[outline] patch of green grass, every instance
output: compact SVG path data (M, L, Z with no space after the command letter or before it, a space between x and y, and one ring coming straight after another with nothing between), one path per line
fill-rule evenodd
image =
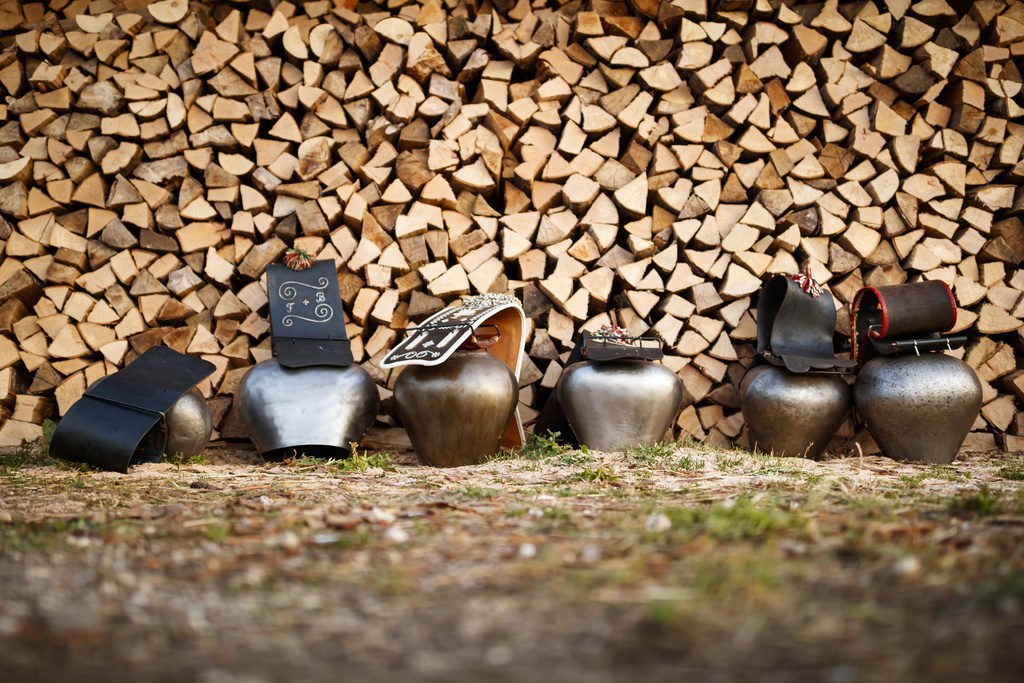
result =
M205 464L205 454L202 453L192 456L186 458L183 453L179 452L172 455L165 453L162 457L162 462L178 466L202 465Z
M914 475L900 475L898 478L899 483L902 484L905 488L912 489L918 488L922 482L930 476L928 472L922 472Z
M717 469L722 470L732 469L740 466L744 463L744 459L742 456L730 451L720 451L715 454L715 464Z
M338 472L345 473L358 472L362 472L370 468L379 468L385 471L396 471L391 458L391 454L387 453L359 454L356 449L353 449L352 454L349 458L335 462L328 468Z
M1024 481L1024 463L1020 462L1006 465L995 472L995 476L1010 480L1019 481Z
M687 453L681 457L677 464L677 469L692 471L702 469L706 466L706 462L704 459L696 457L693 453Z
M646 611L646 621L657 624L673 624L681 622L688 613L685 605L680 601L659 600L648 604Z
M780 566L776 558L767 556L762 552L734 552L723 556L704 556L695 562L693 588L697 594L705 596L718 596L732 598L743 598L760 602L766 599L781 588L784 582Z
M329 457L322 457L308 456L303 453L284 460L284 465L295 469L306 470L323 468L334 473L343 473L362 472L372 467L379 468L386 471L396 471L389 453L360 453L356 445L352 444L351 454L347 459L339 460Z
M56 428L56 423L47 418L42 422L42 436L32 442L23 439L18 447L12 451L0 455L0 473L7 474L23 468L42 467L54 465L60 465L62 461L56 461L49 457L49 446Z
M293 456L287 457L282 461L285 466L302 469L322 467L328 466L337 462L335 458L308 456L304 453L300 454L296 454Z
M392 565L380 567L373 573L373 578L374 588L383 595L390 596L395 596L410 593L415 585L413 581L403 570L396 566Z
M64 461L60 459L53 461L59 469L66 471L72 471L80 473L99 472L105 471L102 468L94 466L87 463L83 463Z
M772 456L768 459L764 460L759 468L755 468L751 470L751 474L805 474L802 468L787 464L782 458Z
M913 489L918 488L923 481L930 479L935 479L947 481L964 483L970 479L970 472L963 476L950 467L946 466L936 465L928 469L924 470L912 475L900 475L897 480L906 488Z
M6 474L25 468L46 466L55 464L49 457L42 452L37 441L29 442L23 439L19 447L6 453L0 454L0 471Z
M85 463L80 463L51 458L49 454L49 444L56 426L51 420L47 419L42 423L43 436L31 442L23 439L20 445L15 449L6 453L0 454L0 474L9 475L23 469L40 467L55 466L64 471L76 471L82 473L102 470Z
M14 552L43 549L51 545L55 539L55 535L23 524L8 524L0 526L0 547L6 552Z
M570 466L577 465L594 461L594 456L586 445L582 445L578 450L567 450L552 458L557 463L564 466Z
M883 496L874 492L864 493L857 492L841 487L837 487L841 492L841 501L852 510L857 510L866 512L869 518L887 521L893 521L897 518L892 498ZM925 505L924 501L918 498L918 504Z
M951 514L962 517L984 516L998 513L1002 507L999 497L992 492L986 483L978 492L965 495L954 499L949 508Z
M24 551L51 548L61 543L65 543L71 534L82 535L88 531L91 525L85 520L79 519L70 520L46 520L26 523L18 522L0 525L0 547L5 551Z
M567 452L569 448L559 441L560 432L549 432L545 435L539 435L535 434L527 437L526 443L520 448L513 451L516 457L529 460L538 460L557 457Z
M486 458L486 462L498 461L521 460L537 461L555 458L573 460L581 455L589 457L589 451L582 447L579 451L573 451L566 445L558 440L562 433L548 431L547 435L527 434L522 446L507 451L501 451Z
M678 451L678 444L674 443L657 443L652 445L640 445L626 450L625 455L631 457L641 463L649 463L658 459L671 457Z
M775 455L774 451L770 452L763 452L756 446L747 454L753 459L760 462L760 465L753 467L748 471L752 474L758 473L767 474L803 474L804 470L800 467L794 466L791 459L781 456Z
M703 507L668 508L664 511L672 523L672 531L686 537L695 538L704 535L716 540L733 541L737 540L760 539L773 535L791 532L802 535L807 523L804 513L797 510L784 509L772 504L758 504L744 498L731 503L724 503Z
M230 524L226 522L222 522L218 521L204 526L203 531L204 536L209 540L218 543L223 542L230 535L231 529Z
M578 481L591 482L607 482L617 480L620 478L611 467L604 465L600 465L596 467L585 466L581 471L569 475L565 480L572 482Z
M955 482L965 482L970 479L970 472L963 475L955 471L952 467L939 465L935 465L930 469L928 473L931 478Z
M572 518L569 512L563 508L548 508L544 510L543 515L545 519L556 521L571 521Z
M468 485L459 490L460 495L469 498L480 500L485 500L493 498L501 493L501 492L495 489L485 488L472 485Z

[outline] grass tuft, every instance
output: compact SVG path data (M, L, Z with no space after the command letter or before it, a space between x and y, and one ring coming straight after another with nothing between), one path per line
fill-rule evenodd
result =
M179 452L172 455L165 453L162 458L162 462L178 466L202 465L205 464L205 454L202 453L192 456L186 458L183 453Z
M1024 463L1019 462L1011 464L1005 466L996 471L995 476L1014 481L1024 481Z
M351 444L351 456L342 460L331 458L308 456L303 453L284 460L284 465L301 470L307 470L323 468L332 473L342 473L363 472L370 468L379 468L385 471L396 471L391 453L359 453L356 444Z
M771 505L758 505L746 498L731 502L705 507L668 508L665 512L671 521L673 529L691 538L706 536L716 540L755 540L778 534L793 532L802 534L806 525L805 515L798 511L784 509Z
M356 448L353 445L352 454L349 458L339 461L335 461L333 465L327 468L339 472L345 473L356 472L362 472L370 468L379 468L385 471L396 471L390 453L359 454Z
M600 465L596 467L585 466L581 471L572 474L567 477L565 481L572 482L582 481L585 482L606 482L618 480L620 478L611 467L604 465Z
M626 450L625 455L631 457L640 463L649 463L658 459L671 457L676 453L679 447L677 443L658 443L651 445L640 445Z
M954 499L950 506L950 513L960 517L972 517L990 515L998 513L1001 507L999 497L993 493L986 483L977 492L965 495Z
M706 462L704 459L696 457L693 453L687 453L681 457L677 464L677 469L682 470L693 471L702 469L706 466Z
M459 490L459 493L463 496L467 498L479 500L488 500L500 495L501 492L495 489L480 487L473 485L468 485Z
M509 458L533 460L539 460L558 457L568 452L569 448L558 440L562 433L548 431L546 435L528 435L526 441L522 447L515 449L510 453Z

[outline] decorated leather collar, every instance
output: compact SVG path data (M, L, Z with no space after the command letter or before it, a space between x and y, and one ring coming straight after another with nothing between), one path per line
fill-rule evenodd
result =
M837 316L833 300L810 276L800 274L793 276L775 275L761 289L757 311L757 352L768 362L798 373L849 368L857 363L836 357L833 344Z
M939 336L956 326L957 306L954 295L946 283L935 280L883 287L865 287L857 292L851 308L851 359L860 364L877 353L886 354L952 348L963 343L958 337L946 339Z

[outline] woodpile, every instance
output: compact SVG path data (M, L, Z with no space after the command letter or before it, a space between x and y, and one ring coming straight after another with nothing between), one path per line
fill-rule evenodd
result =
M804 270L829 289L840 307L838 333L848 332L846 305L861 286L940 278L952 287L960 304L957 328L970 336L963 356L984 381L984 407L967 447L1021 449L1024 442L1024 270L1024 192L1024 79L1017 66L1024 51L1024 4L1015 0L889 0L795 4L773 0L398 1L377 4L321 0L302 3L75 0L24 3L2 0L0 18L0 241L0 446L38 435L42 419L59 417L89 385L158 343L211 360L219 369L202 387L223 438L243 438L231 414L233 391L249 366L271 356L264 269L292 245L337 263L355 357L376 378L386 399L395 378L378 363L405 328L469 293L510 291L521 297L530 325L520 400L528 422L555 384L577 336L608 323L665 340L666 359L686 387L679 433L722 445L746 442L736 387L753 356L755 295L764 277ZM380 426L398 426L386 413ZM851 420L840 436L856 434Z

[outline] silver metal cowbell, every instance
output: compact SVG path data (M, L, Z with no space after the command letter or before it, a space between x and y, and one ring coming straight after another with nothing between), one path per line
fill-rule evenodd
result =
M372 423L379 409L380 401L376 386L369 374L357 365L338 367L321 365L290 369L282 366L275 357L251 367L236 391L236 400L241 424L261 454L275 458L294 450L300 453L327 448L348 451L351 443L360 441L365 431Z
M856 408L882 452L889 458L948 465L955 458L979 413L982 400L982 388L978 378L970 366L957 358L940 353L927 353L919 355L878 356L867 362L859 372L854 390Z
M740 385L741 410L754 444L760 451L778 456L791 456L815 459L823 453L829 442L842 424L851 406L850 388L841 375L822 373L793 373L783 367L765 364L751 368L744 376Z
M683 396L682 385L675 373L665 366L643 360L620 359L605 361L585 361L571 365L563 371L556 386L557 396L567 419L580 443L590 448L607 452L618 452L641 445L652 445L660 441L670 427L681 405Z
M884 454L892 459L947 464L954 459L979 414L982 400L982 386L973 369L963 361L941 352L965 344L966 336L949 333L956 327L957 309L955 295L941 279L886 287L865 287L856 294L851 306L851 353L862 363L854 388L855 408Z
M742 378L739 389L741 411L754 445L763 452L781 456L816 458L822 454L848 414L851 404L850 387L840 373L855 365L857 361L835 357L833 339L837 317L833 297L805 274L791 276L777 275L771 277L760 290L757 310L758 354L763 360L754 364Z

